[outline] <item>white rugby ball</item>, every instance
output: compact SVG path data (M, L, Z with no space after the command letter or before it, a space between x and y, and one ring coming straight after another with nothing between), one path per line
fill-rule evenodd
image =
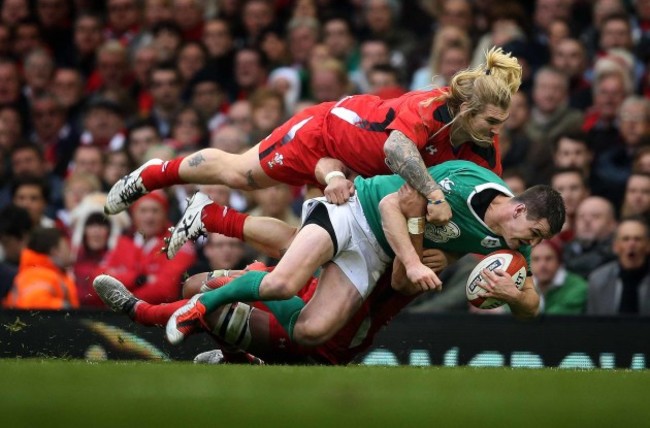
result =
M505 302L492 298L486 298L479 296L486 291L481 286L483 279L481 273L484 269L491 271L500 269L508 273L513 279L518 289L522 289L527 273L527 264L523 255L517 251L509 250L499 250L489 254L482 259L473 270L469 276L466 283L466 295L468 300L473 306L483 309L492 309L503 305Z

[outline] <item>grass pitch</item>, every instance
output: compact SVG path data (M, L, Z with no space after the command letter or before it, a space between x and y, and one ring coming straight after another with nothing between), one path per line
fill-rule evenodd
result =
M23 427L209 427L355 427L448 427L452 426L591 427L635 427L650 426L650 413L646 407L650 392L650 371L526 369L375 367L201 366L187 363L115 362L90 363L79 361L35 360L0 360L0 426L4 428Z

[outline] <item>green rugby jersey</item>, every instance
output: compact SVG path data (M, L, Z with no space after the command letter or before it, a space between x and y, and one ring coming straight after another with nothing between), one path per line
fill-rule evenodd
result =
M499 249L509 249L504 239L492 231L474 211L471 205L472 196L486 189L493 189L510 196L514 196L502 179L492 172L470 161L450 161L428 168L429 173L443 189L445 197L451 208L453 218L446 226L437 226L427 223L425 227L424 240L424 247L443 250L448 252L464 254L469 253L488 254ZM389 245L382 228L379 202L387 195L397 191L405 182L398 174L390 176L377 176L365 179L360 177L355 178L356 195L360 202L369 225L386 253L394 257L394 253ZM530 245L518 247L530 266Z

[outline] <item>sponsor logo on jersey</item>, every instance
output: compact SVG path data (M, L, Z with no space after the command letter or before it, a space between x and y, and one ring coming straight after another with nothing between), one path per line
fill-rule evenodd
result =
M427 145L425 148L425 150L428 154L432 156L436 154L438 150L437 148L432 145Z
M429 240L434 242L441 243L447 242L451 239L455 239L461 236L460 228L453 222L451 221L443 226L438 226L431 224L426 224L425 229L425 238Z
M496 248L501 246L501 243L499 239L490 236L486 236L481 242L481 246L487 248Z

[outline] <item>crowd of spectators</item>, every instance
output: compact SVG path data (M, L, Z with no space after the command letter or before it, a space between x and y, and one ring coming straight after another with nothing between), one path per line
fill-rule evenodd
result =
M237 240L216 235L184 249L169 262L160 251L167 228L177 220L196 185L178 186L143 197L126 213L107 218L101 213L106 191L122 176L153 157L167 159L210 146L236 154L253 146L287 118L310 105L364 92L385 98L446 85L455 72L480 62L486 49L496 44L519 59L525 76L500 139L504 176L515 192L535 184L549 184L561 192L567 207L567 222L560 236L533 249L531 268L543 298L542 312L573 314L650 313L649 229L650 191L650 0L351 0L5 0L0 3L0 211L0 296L5 308L83 308L103 306L90 285L100 271L117 276L139 297L155 303L177 300L184 273L221 268L241 268L259 256ZM233 191L225 186L204 186L202 190L219 202L239 210L271 216L296 224L304 189L282 186L250 193ZM462 292L467 272L477 261L470 255L443 274L445 292L414 305L416 311L468 310Z

